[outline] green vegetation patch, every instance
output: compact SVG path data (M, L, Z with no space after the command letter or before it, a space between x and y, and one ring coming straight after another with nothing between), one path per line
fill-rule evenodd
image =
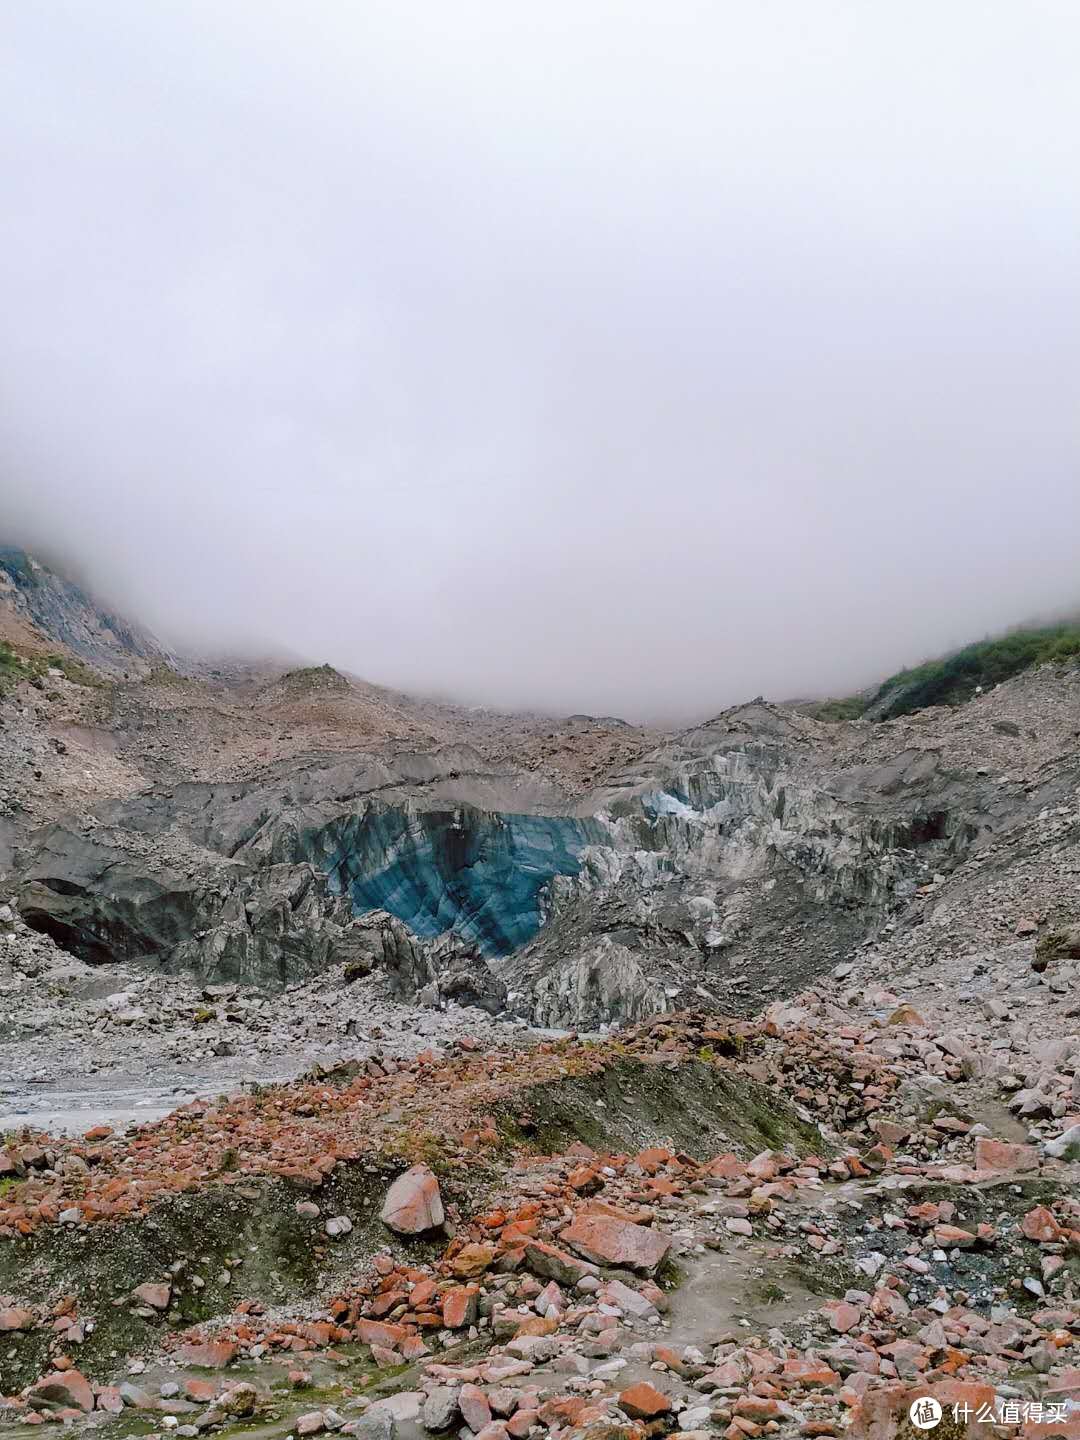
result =
M870 710L873 719L891 719L932 706L959 706L972 698L980 689L985 690L1039 664L1068 661L1080 657L1080 621L1070 621L1042 627L1018 629L999 637L976 642L946 656L898 672L886 679L875 692L830 699L799 707L814 718L828 723L855 720Z
M892 717L935 705L957 706L970 699L979 688L988 689L1036 665L1080 657L1080 623L1068 622L1035 629L1017 630L1003 636L974 643L944 658L927 662L915 668L903 670L885 680L874 699L880 701L897 692L887 711Z
M44 656L23 654L6 642L0 641L0 694L7 692L21 681L40 682L50 668L59 670L69 682L88 687L102 687L105 683L95 672L77 659L57 654L49 654Z

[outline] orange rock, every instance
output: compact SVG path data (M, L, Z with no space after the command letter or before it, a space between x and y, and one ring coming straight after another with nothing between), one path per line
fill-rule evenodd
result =
M469 1285L449 1291L443 1299L442 1308L442 1321L446 1328L455 1329L474 1324L477 1318L478 1310L479 1286Z
M571 1170L566 1177L566 1182L569 1187L581 1193L598 1189L602 1183L600 1175L594 1167L587 1165L580 1165Z
M180 1346L174 1353L174 1358L180 1363L208 1369L224 1369L235 1356L237 1348L234 1343L223 1341L213 1341L205 1343L190 1343Z
M729 1152L713 1159L704 1169L704 1173L715 1178L736 1178L742 1176L745 1172L745 1163L734 1154Z
M1046 1206L1036 1206L1023 1217L1020 1228L1026 1238L1041 1243L1054 1243L1060 1239L1064 1233L1051 1211Z
M618 1402L619 1408L633 1419L648 1421L669 1412L671 1408L671 1400L648 1382L639 1382L620 1393Z
M756 1422L764 1422L775 1419L780 1415L780 1405L776 1399L755 1395L745 1395L738 1398L733 1406L735 1415L750 1419Z
M55 1371L39 1380L30 1391L29 1402L32 1407L40 1409L60 1406L89 1414L94 1408L94 1394L90 1382L77 1370L69 1369L63 1372Z
M425 1308L435 1298L437 1291L436 1282L429 1278L425 1278L414 1285L409 1297L410 1308L417 1310Z
M451 1262L451 1268L455 1276L462 1279L478 1277L489 1269L495 1258L496 1251L493 1244L473 1242L463 1246Z
M815 1362L801 1356L784 1362L780 1378L785 1385L793 1385L803 1389L832 1389L840 1382L840 1375L822 1362Z
M372 1346L377 1344L389 1348L397 1347L407 1334L405 1327L401 1325L360 1318L356 1324L357 1337L365 1344Z
M688 1367L679 1353L671 1347L658 1345L653 1348L654 1359L661 1362L677 1374L686 1375Z
M933 1233L934 1240L942 1249L957 1248L970 1248L978 1242L975 1234L962 1228L946 1224L935 1226Z
M1022 1144L1016 1144L986 1137L977 1137L975 1144L975 1161L977 1169L1006 1173L1022 1173L1038 1168L1038 1155L1033 1146Z
M921 1382L914 1384L899 1382L871 1389L857 1400L853 1408L849 1427L845 1432L845 1440L893 1440L904 1421L906 1433L911 1428L907 1420L909 1408L916 1400L929 1396L937 1401L952 1420L952 1406L967 1406L969 1417L961 1432L967 1440L985 1440L986 1424L980 1425L975 1418L982 1406L995 1404L995 1389L985 1383L947 1379L933 1383ZM949 1434L957 1434L954 1426Z
M561 1232L559 1239L592 1261L624 1266L648 1275L654 1274L670 1249L671 1243L667 1236L638 1225L610 1217L578 1215L567 1229Z
M674 1158L670 1150L660 1147L652 1147L642 1151L635 1157L635 1162L646 1175L654 1175L670 1161Z
M520 1408L514 1414L506 1423L507 1432L516 1440L526 1440L533 1426L537 1424L539 1419L539 1412L535 1409Z
M526 1336L544 1336L553 1334L559 1329L559 1320L554 1316L542 1316L536 1315L523 1320L515 1332L514 1338Z

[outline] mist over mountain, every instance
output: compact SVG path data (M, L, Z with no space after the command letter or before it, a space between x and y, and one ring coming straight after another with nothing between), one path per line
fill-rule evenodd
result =
M389 684L491 703L683 720L752 694L838 693L1012 623L1074 604L1080 509L1073 389L1079 367L1076 21L1053 6L885 10L847 5L723 8L550 4L522 30L499 8L474 0L446 26L424 5L315 7L310 24L287 7L94 4L21 6L6 17L5 175L0 513L6 538L49 557L180 648L285 648Z

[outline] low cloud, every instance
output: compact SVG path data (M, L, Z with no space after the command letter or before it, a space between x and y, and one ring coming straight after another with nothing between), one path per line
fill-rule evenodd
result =
M8 184L0 230L3 538L42 548L178 645L220 649L281 647L391 685L485 703L687 719L748 696L836 693L1012 622L1079 605L1080 482L1075 404L1080 308L1080 114L1073 70L1080 20L1063 5L884 6L785 0L753 6L554 1L538 12L473 0L446 11L412 0L366 5L43 3L9 8L0 154Z

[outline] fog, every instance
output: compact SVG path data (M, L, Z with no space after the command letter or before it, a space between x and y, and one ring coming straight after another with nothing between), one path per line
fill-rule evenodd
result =
M864 0L544 0L365 0L355 5L314 0L40 0L4 6L0 226L0 539L43 548L175 645L216 650L279 648L392 685L477 702L670 718L697 716L744 697L834 694L1021 619L1080 604L1080 411L1080 12L1066 0L869 4Z

